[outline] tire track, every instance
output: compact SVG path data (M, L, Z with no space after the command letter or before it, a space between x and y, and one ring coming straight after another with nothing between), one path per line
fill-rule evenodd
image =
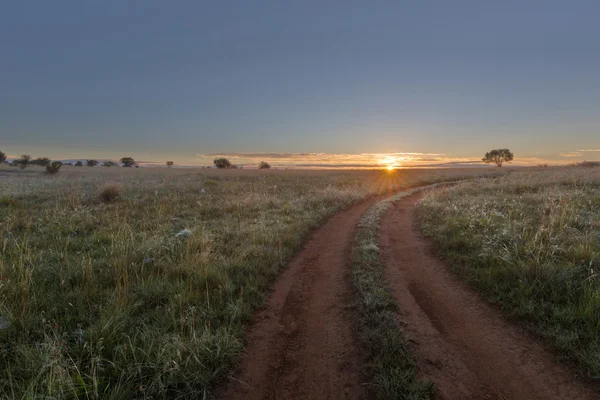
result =
M354 299L350 281L350 257L356 225L364 212L379 199L374 198L336 214L316 231L300 253L295 256L290 265L279 278L265 309L259 312L255 322L247 336L247 344L241 365L224 393L223 399L362 399L366 396L363 373L363 360L359 342L355 334L356 318L353 308Z
M444 264L433 256L429 244L416 225L414 207L423 194L416 194L402 199L395 203L382 221L381 232L382 251L387 281L391 284L395 298L400 308L398 319L411 346L418 365L420 374L426 376L436 384L439 397L443 399L586 399L599 398L600 394L592 385L582 382L567 368L556 363L552 356L525 332L503 319L502 314L485 303L462 282L449 272Z

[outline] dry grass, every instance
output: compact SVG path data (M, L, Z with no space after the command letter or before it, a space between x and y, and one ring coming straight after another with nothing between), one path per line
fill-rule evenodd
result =
M0 398L190 398L210 396L210 389L225 377L241 355L244 331L280 271L309 234L325 217L374 193L390 191L413 184L482 173L475 170L409 170L392 174L375 171L263 171L170 169L90 168L63 167L55 177L43 173L41 168L20 169L1 166L0 175ZM120 186L120 200L106 203L98 200L98 189L108 182ZM176 235L187 228L189 234Z
M102 202L107 203L111 202L117 199L120 195L121 191L118 185L112 183L108 183L103 185L100 189L99 193L99 197Z
M420 204L419 212L425 232L435 240L453 267L473 285L481 290L486 298L523 321L527 327L557 349L559 355L576 363L585 374L592 377L600 377L600 236L600 168L569 167L517 172L501 178L466 182L455 187L436 191L425 198Z

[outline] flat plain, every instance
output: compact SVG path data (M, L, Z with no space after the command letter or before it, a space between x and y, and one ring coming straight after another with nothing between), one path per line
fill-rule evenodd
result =
M217 384L223 383L242 357L246 332L257 309L264 305L275 280L316 228L334 213L371 197L430 182L486 175L498 175L494 169L474 169L370 171L218 170L213 169L64 167L57 176L48 176L35 166L24 170L2 166L0 170L0 317L0 395L11 398L185 398L210 396Z

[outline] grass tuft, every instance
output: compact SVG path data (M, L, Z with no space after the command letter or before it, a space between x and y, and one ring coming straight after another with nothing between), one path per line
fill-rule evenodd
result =
M117 199L121 195L121 191L118 185L111 183L109 183L104 185L100 188L99 195L100 200L105 203L109 203Z

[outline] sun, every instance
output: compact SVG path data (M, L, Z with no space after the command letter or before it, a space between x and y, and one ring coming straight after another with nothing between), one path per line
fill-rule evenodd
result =
M390 171L394 169L394 166L392 165L388 165L387 167L387 171L388 170Z

